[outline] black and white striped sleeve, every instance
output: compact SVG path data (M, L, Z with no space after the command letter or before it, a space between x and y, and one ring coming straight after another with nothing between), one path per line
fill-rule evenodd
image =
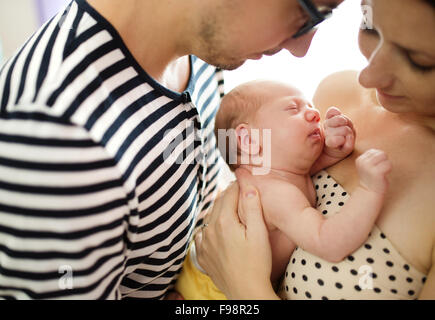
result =
M26 115L11 113L8 119L0 118L0 298L37 299L65 298L80 299L111 299L120 298L119 288L129 241L128 226L133 208L129 208L129 198L124 189L120 171L105 149L90 139L86 130L71 124L54 121L41 114Z

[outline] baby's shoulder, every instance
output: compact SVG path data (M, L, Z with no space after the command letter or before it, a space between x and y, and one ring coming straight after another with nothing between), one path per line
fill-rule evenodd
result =
M260 196L265 220L270 229L271 226L276 227L281 224L283 217L293 216L295 214L302 212L306 207L310 207L311 205L304 193L294 184L284 179L263 177L260 184Z
M282 200L297 199L305 198L303 193L296 185L285 179L277 177L264 176L257 179L257 185L261 194L262 200L266 198L270 200L275 201L278 199Z

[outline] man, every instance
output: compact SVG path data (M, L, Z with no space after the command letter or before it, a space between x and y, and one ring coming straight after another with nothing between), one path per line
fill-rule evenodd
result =
M91 299L162 298L172 286L181 267L197 217L209 207L219 189L221 158L215 146L213 122L223 91L222 69L235 69L249 59L258 59L287 48L294 56L305 56L314 35L313 27L343 0L300 1L296 0L187 0L183 1L161 0L75 0L36 33L0 70L0 296L23 299L66 298Z

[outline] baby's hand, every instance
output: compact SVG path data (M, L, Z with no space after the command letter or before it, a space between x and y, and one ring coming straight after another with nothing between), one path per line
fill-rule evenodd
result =
M326 115L326 119L324 122L325 145L324 152L330 157L342 159L348 156L354 149L356 133L352 122L349 118L342 114L338 108L334 107L330 107L327 111Z
M383 194L387 191L388 186L388 182L386 176L391 171L392 167L391 163L388 159L386 153L380 150L370 149L357 158L356 165L360 179L360 183L364 188Z

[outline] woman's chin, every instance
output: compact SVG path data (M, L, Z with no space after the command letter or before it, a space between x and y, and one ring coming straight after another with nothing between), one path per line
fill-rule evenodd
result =
M387 110L394 113L402 113L409 112L413 110L412 106L409 105L407 99L404 97L395 97L387 96L377 91L376 92L376 97L379 104Z

